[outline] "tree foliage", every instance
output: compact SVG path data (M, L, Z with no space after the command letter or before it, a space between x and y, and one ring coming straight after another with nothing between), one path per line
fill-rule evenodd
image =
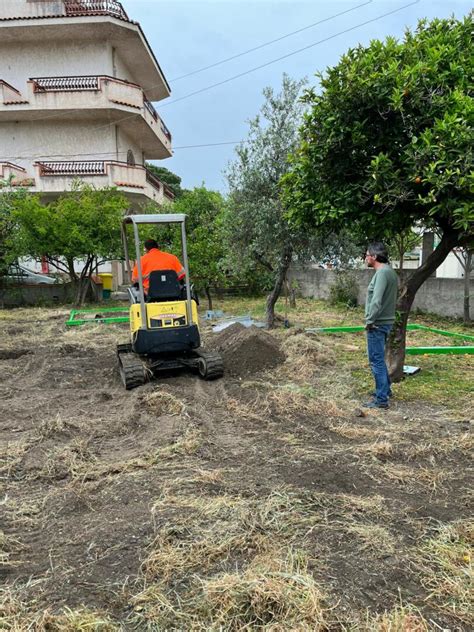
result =
M91 277L101 262L121 257L121 238L120 234L121 220L129 205L125 197L113 189L104 189L98 190L83 184L77 184L71 192L61 196L55 201L44 205L39 196L28 194L17 197L14 202L12 212L17 229L15 244L15 255L36 258L46 257L47 262L59 271L67 273L77 288L76 302L80 303L84 301Z
M295 225L337 230L342 226L356 226L369 238L392 237L419 223L439 230L443 236L439 245L427 262L409 278L401 293L404 302L399 303L400 323L394 334L392 349L398 348L395 374L401 369L405 341L405 325L416 291L444 259L452 248L472 240L474 223L472 200L472 123L473 117L472 86L473 68L472 43L472 14L461 21L454 19L421 21L415 32L407 31L402 42L389 37L383 42L375 40L368 46L349 50L336 65L321 76L321 93L307 89L304 99L309 108L302 128L300 146L294 157L291 173L285 178L285 197L291 219Z
M26 190L12 187L10 180L0 180L0 279L6 274L9 266L15 260L15 222L13 216L13 210L16 203L27 195Z
M282 284L294 253L307 241L300 230L291 228L286 219L280 197L280 180L289 169L288 154L296 148L303 109L299 97L304 81L294 81L284 74L281 92L276 94L273 89L268 87L263 90L265 100L259 115L249 122L250 127L247 141L236 147L236 159L229 165L226 174L230 192L225 224L226 228L229 264L235 269L252 269L255 275L271 272L273 289L267 301L267 321L269 326L273 326L274 314L274 305L280 293Z
M177 199L182 195L184 191L181 187L181 177L164 167L155 165L150 163L146 163L146 168L165 184L169 187L174 194Z
M205 292L209 302L209 309L212 309L211 286L225 281L225 273L222 265L224 257L224 249L222 227L224 204L224 199L220 193L209 190L202 186L186 192L176 200L173 206L173 212L186 214L187 247L191 278L197 288ZM180 237L174 233L173 252L179 252Z

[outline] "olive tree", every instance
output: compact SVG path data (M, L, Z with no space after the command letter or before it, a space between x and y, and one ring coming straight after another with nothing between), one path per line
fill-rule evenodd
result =
M321 90L308 89L303 99L309 108L302 127L300 145L295 154L291 172L285 179L285 197L292 223L300 227L338 229L342 226L358 227L368 239L390 239L419 223L440 233L440 242L421 267L404 277L399 294L397 319L389 343L389 367L393 379L400 379L403 369L407 319L417 291L455 247L465 247L473 243L474 211L472 203L473 93L472 14L460 21L454 18L420 22L415 32L407 31L402 42L391 37L349 50L336 66L320 75Z
M298 138L298 129L302 119L303 105L299 98L304 81L295 81L284 74L281 92L277 93L268 86L263 92L265 100L258 116L249 122L248 138L236 148L236 157L226 170L229 194L225 226L227 237L228 260L233 267L239 269L253 267L255 276L262 270L271 274L273 286L267 300L267 326L273 327L275 319L274 308L281 291L289 267L293 257L307 241L305 233L298 228L291 228L286 219L280 193L280 181L289 169L288 154L296 149Z

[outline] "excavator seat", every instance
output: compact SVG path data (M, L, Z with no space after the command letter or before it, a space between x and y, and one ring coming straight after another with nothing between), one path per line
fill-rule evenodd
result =
M183 296L182 287L174 270L155 270L150 273L148 294L146 300L148 303L165 301L182 300Z

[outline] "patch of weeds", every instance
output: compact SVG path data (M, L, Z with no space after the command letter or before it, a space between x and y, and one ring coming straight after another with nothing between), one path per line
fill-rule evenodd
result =
M141 400L145 409L157 416L168 415L182 415L185 413L186 407L184 403L170 393L159 389L157 389L142 395Z
M397 607L392 610L383 612L384 613L374 615L368 614L364 622L359 622L350 628L351 632L430 632L431 628L428 626L428 622L414 606L407 605Z
M97 459L90 449L89 444L89 439L82 439L78 438L66 446L59 446L48 452L46 461L37 476L49 479L63 479L69 477L73 479L84 476L90 466L96 463Z
M0 454L0 478L8 479L12 477L14 478L17 467L21 464L24 456L31 446L31 443L21 442L8 442Z
M418 566L422 576L422 583L429 591L428 599L432 606L441 611L468 625L474 625L474 594L472 590L474 575L473 571L474 541L474 522L466 520L452 523L441 527L434 536L426 540L419 551Z
M325 606L321 590L308 571L306 558L302 553L290 549L283 555L268 551L254 558L245 570L221 574L205 580L194 578L185 596L177 599L175 593L166 591L166 586L152 584L132 599L133 612L132 621L142 629L156 630L175 627L177 623L181 629L206 630L227 630L232 631L266 629L280 630L287 629L310 629L316 631L328 630L328 611Z
M4 568L11 568L16 567L21 565L21 562L11 560L11 555L23 549L21 542L11 536L6 534L0 529L0 566Z
M157 464L163 459L172 459L178 456L191 456L197 453L203 443L203 436L201 430L194 427L190 427L185 432L182 436L181 436L173 443L158 449L154 453L151 459L151 464Z
M106 615L97 613L86 609L79 609L73 610L66 608L59 614L53 614L49 610L35 611L33 607L29 607L12 588L8 587L0 590L0 628L13 632L120 632L122 627L112 622Z
M202 582L201 589L195 596L192 602L196 613L205 625L230 630L261 629L266 628L279 629L310 629L315 632L328 629L327 610L324 605L322 592L312 576L308 573L307 562L303 554L290 550L285 558L275 558L271 556L257 556L245 571L222 575Z
M376 439L380 437L384 434L380 429L374 429L366 426L354 425L346 422L337 424L332 422L329 426L329 429L334 433L345 438L350 439L362 440L365 439Z
M419 467L409 467L404 465L389 463L384 463L381 467L380 473L395 482L401 485L406 486L408 490L413 491L418 487L422 487L427 489L434 493L439 489L444 481L451 475L444 470L435 468Z
M225 404L227 412L241 421L256 421L260 422L267 421L270 414L270 407L267 398L260 395L252 401L244 401L234 398L227 398Z
M345 527L345 530L356 535L362 544L362 549L366 550L370 549L372 551L378 556L392 555L395 550L395 539L386 528L375 524L350 524Z

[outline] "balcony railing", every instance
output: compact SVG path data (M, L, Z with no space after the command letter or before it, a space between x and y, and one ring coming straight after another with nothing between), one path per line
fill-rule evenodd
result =
M116 0L63 0L64 2L65 12L67 16L101 15L107 15L121 19L129 20L128 16L120 2Z
M83 176L106 175L106 165L105 161L83 161L79 162L75 161L68 161L64 162L56 161L54 162L38 162L40 169L40 176Z
M33 83L33 88L34 92L74 91L78 91L99 90L99 76L72 76L68 77L49 77L29 78Z
M148 101L144 96L144 105L146 108L156 121L158 121L158 117L159 118L156 110L150 101Z

